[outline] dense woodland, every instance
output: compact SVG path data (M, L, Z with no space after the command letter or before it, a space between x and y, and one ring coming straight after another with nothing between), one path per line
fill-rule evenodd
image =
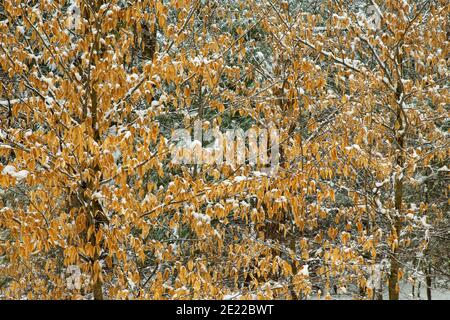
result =
M449 132L449 73L450 3L445 0L96 0L0 0L0 299L430 299L450 297ZM194 121L201 121L203 128L237 129L278 127L280 159L276 174L262 174L264 163L173 163L170 156L175 144L171 135L176 128L192 129Z

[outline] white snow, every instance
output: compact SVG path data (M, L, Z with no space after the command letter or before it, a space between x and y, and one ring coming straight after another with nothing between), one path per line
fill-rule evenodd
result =
M245 176L236 176L234 179L235 182L241 182L247 180L247 177Z
M304 275L305 276L309 276L308 264L306 264L306 266L305 264L301 270L300 269L300 274Z
M22 180L26 178L29 174L30 173L26 170L22 170L18 171L17 172L15 167L11 165L8 165L4 167L2 171L2 175L9 175L17 179L18 180Z
M263 61L265 58L263 53L259 51L255 53L257 57L260 61Z
M0 149L12 149L12 147L6 144L4 144L0 143Z
M130 138L131 136L131 132L130 131L126 131L124 136L123 139L124 140L126 140Z
M3 168L2 173L3 175L10 174L16 172L16 168L15 167L11 165L8 165Z
M66 272L67 273L71 275L66 278L66 284L68 289L71 290L75 289L80 290L81 288L81 271L79 267L75 265L71 265L67 267Z
M202 143L198 140L193 140L190 144L190 146L188 146L192 149L195 149L199 147L201 148L202 147Z
M195 219L206 222L207 223L209 223L211 221L211 217L205 214L194 212L191 214L193 215Z
M429 228L432 226L426 222L426 220L427 216L423 216L420 220L423 226L428 229Z
M25 179L28 175L30 173L26 170L22 170L18 172L17 172L13 175L16 179L21 180Z

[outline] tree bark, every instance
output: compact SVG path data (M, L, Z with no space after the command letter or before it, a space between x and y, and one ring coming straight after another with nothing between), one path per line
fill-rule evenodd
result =
M432 280L431 279L431 271L432 271L430 266L428 266L426 274L426 282L427 290L426 288L427 296L427 300L432 300L431 291Z
M393 246L391 254L391 263L389 279L389 300L399 300L399 286L398 281L400 268L398 259L399 255L399 251L400 235L402 227L402 219L401 215L403 195L403 178L398 172L395 176L394 191L394 202L395 214L393 218L394 224L392 227L392 234L397 241L397 244ZM405 157L404 150L405 144L404 137L406 129L406 119L403 119L404 111L402 108L401 100L403 95L403 86L400 80L397 86L396 100L397 102L396 125L394 130L395 134L395 141L396 145L395 150L395 160L396 168L393 170L399 168L402 173L405 162Z

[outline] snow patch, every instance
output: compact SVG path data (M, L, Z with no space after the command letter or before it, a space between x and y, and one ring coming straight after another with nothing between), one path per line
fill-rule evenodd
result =
M22 180L26 178L29 174L30 173L26 170L23 170L17 171L15 167L11 165L8 165L4 167L2 171L2 175L9 175L17 179L18 180Z

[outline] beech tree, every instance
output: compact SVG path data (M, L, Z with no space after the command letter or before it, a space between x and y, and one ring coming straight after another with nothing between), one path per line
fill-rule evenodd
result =
M401 282L427 288L430 300L432 287L448 281L449 186L448 181L448 121L449 4L442 0L367 1L181 0L38 0L1 0L0 5L0 233L0 294L2 298L57 299L291 299L332 298L338 294L359 299L401 299ZM178 145L173 133L180 128L195 135L198 123L203 131L252 131L261 145L263 133L277 128L276 147L252 158L251 143L246 141L239 150L239 141L217 146L234 157L232 161L172 161ZM189 157L212 141L206 134L182 149ZM266 157L273 157L279 151L279 162L268 171ZM203 156L217 149L202 148Z

